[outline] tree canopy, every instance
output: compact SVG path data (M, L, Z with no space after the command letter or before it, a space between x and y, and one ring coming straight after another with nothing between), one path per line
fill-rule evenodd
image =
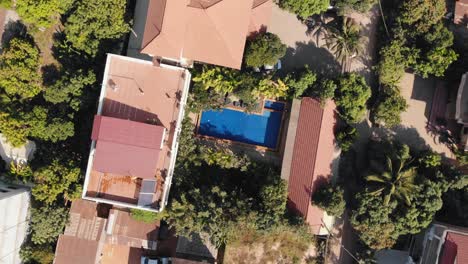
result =
M280 7L298 15L302 19L306 19L311 16L315 14L319 14L327 10L330 4L329 0L278 0L279 5Z
M42 80L39 71L39 51L29 40L18 38L14 38L5 47L0 58L0 86L6 94L9 99L29 99L41 92L42 88L41 84Z
M33 177L36 184L32 189L32 194L35 199L39 201L42 201L47 204L51 204L58 199L57 198L60 194L64 194L70 191L74 191L70 187L79 180L80 174L80 169L76 167L70 162L66 167L62 162L60 164L58 160L54 160L53 163L48 166L43 167L33 172Z
M285 55L287 49L286 45L282 43L280 39L277 35L268 32L266 33L257 35L254 39L248 41L245 51L244 59L247 66L252 67L260 67L264 65L275 65L279 59Z
M371 174L364 174L364 185L356 196L354 207L351 216L351 222L363 242L369 247L376 250L392 247L401 235L418 233L432 222L437 211L442 208L442 196L447 190L466 186L466 177L455 171L435 162L428 167L426 162L419 162L414 153L407 146L395 141L382 140L369 142L367 157L368 157L370 166L367 170ZM419 160L426 161L427 157ZM376 176L375 171L380 171Z
M312 196L312 200L313 204L326 211L328 215L337 216L341 216L345 209L346 203L344 199L344 192L341 187L332 185L331 183L327 183L327 184L318 188Z
M83 0L77 1L73 11L68 18L65 24L65 32L67 40L71 43L74 48L93 56L98 52L99 46L102 40L116 39L121 37L131 29L125 20L125 17L127 0Z
M335 101L338 107L341 116L346 122L351 123L356 123L362 120L366 111L366 107L367 101L371 95L371 90L363 77L357 74L353 73L349 73L344 75L338 79L338 86L335 95Z
M57 238L63 231L65 227L68 222L69 217L67 208L54 206L43 206L39 208L31 208L31 222L30 226L31 234L31 239L34 244L45 244L54 242Z
M54 21L58 19L60 14L62 14L69 9L74 0L16 0L16 10L21 18L28 24L31 24L37 27L49 27Z

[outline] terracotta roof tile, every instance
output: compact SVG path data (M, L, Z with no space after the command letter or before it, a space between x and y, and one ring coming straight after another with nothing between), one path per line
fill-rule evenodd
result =
M144 35L150 35L151 37L143 36L142 53L176 59L182 58L239 69L241 66L246 38L252 30L265 26L269 20L271 9L271 0L180 0L176 1L167 1L164 7L164 12L161 30L155 30L155 25L161 17L155 18L154 11L156 5L163 6L159 4L151 3L147 13L152 12L147 18ZM147 41L150 37L152 41Z
M468 235L457 233L451 232L447 232L442 254L441 257L441 264L468 263Z
M334 104L330 101L324 109L317 100L310 98L303 98L301 103L296 133L290 173L288 191L288 203L289 207L304 217L317 234L322 223L323 211L311 204L311 196L316 189L331 176L331 165L333 161L334 143L334 135L333 130L336 122L334 111Z

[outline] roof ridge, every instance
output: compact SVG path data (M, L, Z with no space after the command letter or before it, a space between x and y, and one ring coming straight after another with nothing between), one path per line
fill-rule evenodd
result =
M214 23L214 21L210 14L209 15L208 9L202 9L202 10L206 15L213 26L214 27L217 34L218 35L219 35L221 39L223 44L228 52L229 56L232 60L232 62L236 62L236 61L232 53L232 51L229 45L226 44L227 42L225 37L220 31L217 25L219 23ZM222 0L217 3L219 3L227 0Z

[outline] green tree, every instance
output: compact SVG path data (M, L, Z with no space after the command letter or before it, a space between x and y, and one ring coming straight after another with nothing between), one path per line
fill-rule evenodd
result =
M402 23L411 26L411 30L415 33L419 34L423 33L428 32L431 26L435 24L443 18L446 12L446 5L445 1L441 0L406 0L402 2L400 14L399 18Z
M245 213L250 211L252 199L239 199L237 193L229 193L223 190L218 186L214 186L203 192L200 189L196 188L186 193L182 193L179 198L173 198L168 214L169 223L174 227L178 234L188 237L193 233L203 233L208 234L213 244L218 247L226 243L230 233L230 228L236 224L238 219L246 216Z
M209 91L213 91L224 96L225 93L231 93L240 85L241 81L238 71L233 70L228 68L217 66L212 66L204 65L200 71L195 71L192 81L194 82L194 86L201 86L202 90Z
M286 54L287 46L281 42L280 38L276 35L268 32L266 33L257 35L256 37L248 42L246 46L244 58L246 65L250 67L260 67L264 65L274 65L281 58Z
M371 91L370 87L366 83L364 77L354 73L344 75L338 79L338 87L335 94L335 101L338 107L341 116L346 122L351 123L355 123L361 121L365 113L367 101L371 95Z
M59 16L69 9L73 1L71 0L16 0L16 10L21 18L28 24L31 24L37 27L47 27L51 26L54 22L58 20Z
M383 47L380 51L380 58L378 66L376 68L377 73L379 77L379 81L381 84L394 86L399 85L401 78L402 78L406 68L415 63L419 53L415 49L406 47L406 41L402 39L398 38L391 41L387 46Z
M54 259L54 249L49 245L34 245L30 244L32 245L24 245L21 247L20 254L21 259L23 263L46 264L52 264Z
M261 80L260 81L257 88L251 92L253 97L258 98L264 97L269 99L286 98L289 90L289 87L280 79L274 79L273 80L272 75Z
M395 243L399 235L396 231L396 227L391 218L391 215L396 205L393 201L389 206L385 206L381 198L366 192L361 192L356 195L356 198L358 205L356 209L352 211L350 221L353 227L357 232L359 237L366 245L375 250L379 250L392 247Z
M63 140L74 135L74 124L70 121L62 119L64 118L51 116L50 112L47 108L40 106L34 106L31 110L26 107L14 104L5 109L9 112L0 112L0 129L9 142L14 146L20 146L26 143L26 140L30 137L55 142Z
M304 69L302 71L290 73L284 78L284 83L290 88L289 90L292 98L299 98L315 83L317 79L317 75L311 71L309 67L306 65Z
M313 203L318 207L326 211L328 215L337 216L341 216L344 212L346 204L344 197L344 192L341 187L332 185L331 183L327 183L327 184L318 188L314 193L311 198Z
M374 120L378 123L387 127L391 127L399 125L401 122L401 114L407 110L408 105L404 97L400 95L398 87L387 87L383 86L384 90L381 95L379 99L378 103L374 111Z
M331 27L325 38L326 44L328 48L332 51L335 56L339 61L342 67L343 72L348 69L351 58L358 56L361 52L362 48L361 42L362 42L359 25L351 18L347 17L344 17L341 27L339 29Z
M233 151L229 149L229 146L219 145L221 146L210 147L204 146L200 148L201 152L199 157L210 166L215 165L219 166L221 168L226 169L230 169L234 168L239 169L242 171L246 171L249 165L250 165L250 161L246 155L236 155Z
M65 103L69 105L73 110L78 111L80 107L83 102L82 97L84 88L89 86L95 83L96 79L95 75L91 70L86 74L79 70L76 74L66 74L64 75L52 85L47 87L46 88L43 95L45 100L54 104Z
M387 206L393 197L404 201L407 205L411 205L411 196L417 188L415 184L415 179L417 175L416 167L409 166L408 160L404 157L398 157L392 160L390 157L387 157L387 161L385 165L375 163L371 163L372 165L373 172L365 177L368 183L375 185L375 189L371 193L379 196L383 196L384 200L384 205Z
M333 99L335 92L337 88L337 84L332 80L328 79L325 79L315 85L312 91L312 96L316 97L320 101L322 106L324 106L329 99Z
M41 201L47 204L51 204L56 201L59 195L63 194L70 188L72 184L76 183L80 177L80 169L70 162L68 163L62 163L55 159L52 164L49 165L36 170L33 174L35 185L32 189L32 194L36 200Z
M283 179L278 179L273 181L273 182L262 187L260 194L261 208L259 211L260 218L259 216L260 225L265 228L277 225L283 220L286 209L287 198L288 194L287 188L287 184Z
M39 72L39 50L32 44L26 40L18 38L14 38L8 43L0 57L0 86L10 99L30 99L42 91L41 82L41 76Z
M100 43L104 40L117 39L121 37L131 29L125 20L126 4L127 0L83 0L77 1L73 11L68 18L66 22L64 31L67 39L75 49L82 51L92 56L96 55L99 50Z
M319 14L327 10L330 4L329 0L277 0L280 7L298 15L302 19L306 19L311 16L315 14Z
M161 220L165 217L167 216L166 211L159 213L144 210L136 209L130 209L130 214L133 219L139 221L147 223L155 223Z
M414 66L415 71L420 75L426 78L430 75L434 75L438 77L443 77L447 68L458 58L458 54L452 49L443 48L439 48L435 47L437 48L432 49L419 61Z
M370 8L378 1L372 0L339 0L337 1L336 1L335 5L341 14L346 14L354 10L355 11L362 13L364 13L370 10Z
M343 128L339 130L336 136L336 140L339 146L343 152L345 152L349 151L352 147L356 139L358 138L359 134L356 128L353 127L349 125L347 125Z
M30 225L31 237L31 241L35 244L40 245L50 243L54 243L59 235L62 234L65 227L68 222L69 217L68 213L68 209L63 207L42 206L39 208L31 208L31 220Z

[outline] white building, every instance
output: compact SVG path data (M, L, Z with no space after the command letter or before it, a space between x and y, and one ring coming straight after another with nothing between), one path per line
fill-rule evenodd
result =
M28 226L28 217L29 219L28 211L30 199L29 189L16 185L12 185L0 182L0 264L18 264L22 262L19 256L19 252L22 244L26 237Z

